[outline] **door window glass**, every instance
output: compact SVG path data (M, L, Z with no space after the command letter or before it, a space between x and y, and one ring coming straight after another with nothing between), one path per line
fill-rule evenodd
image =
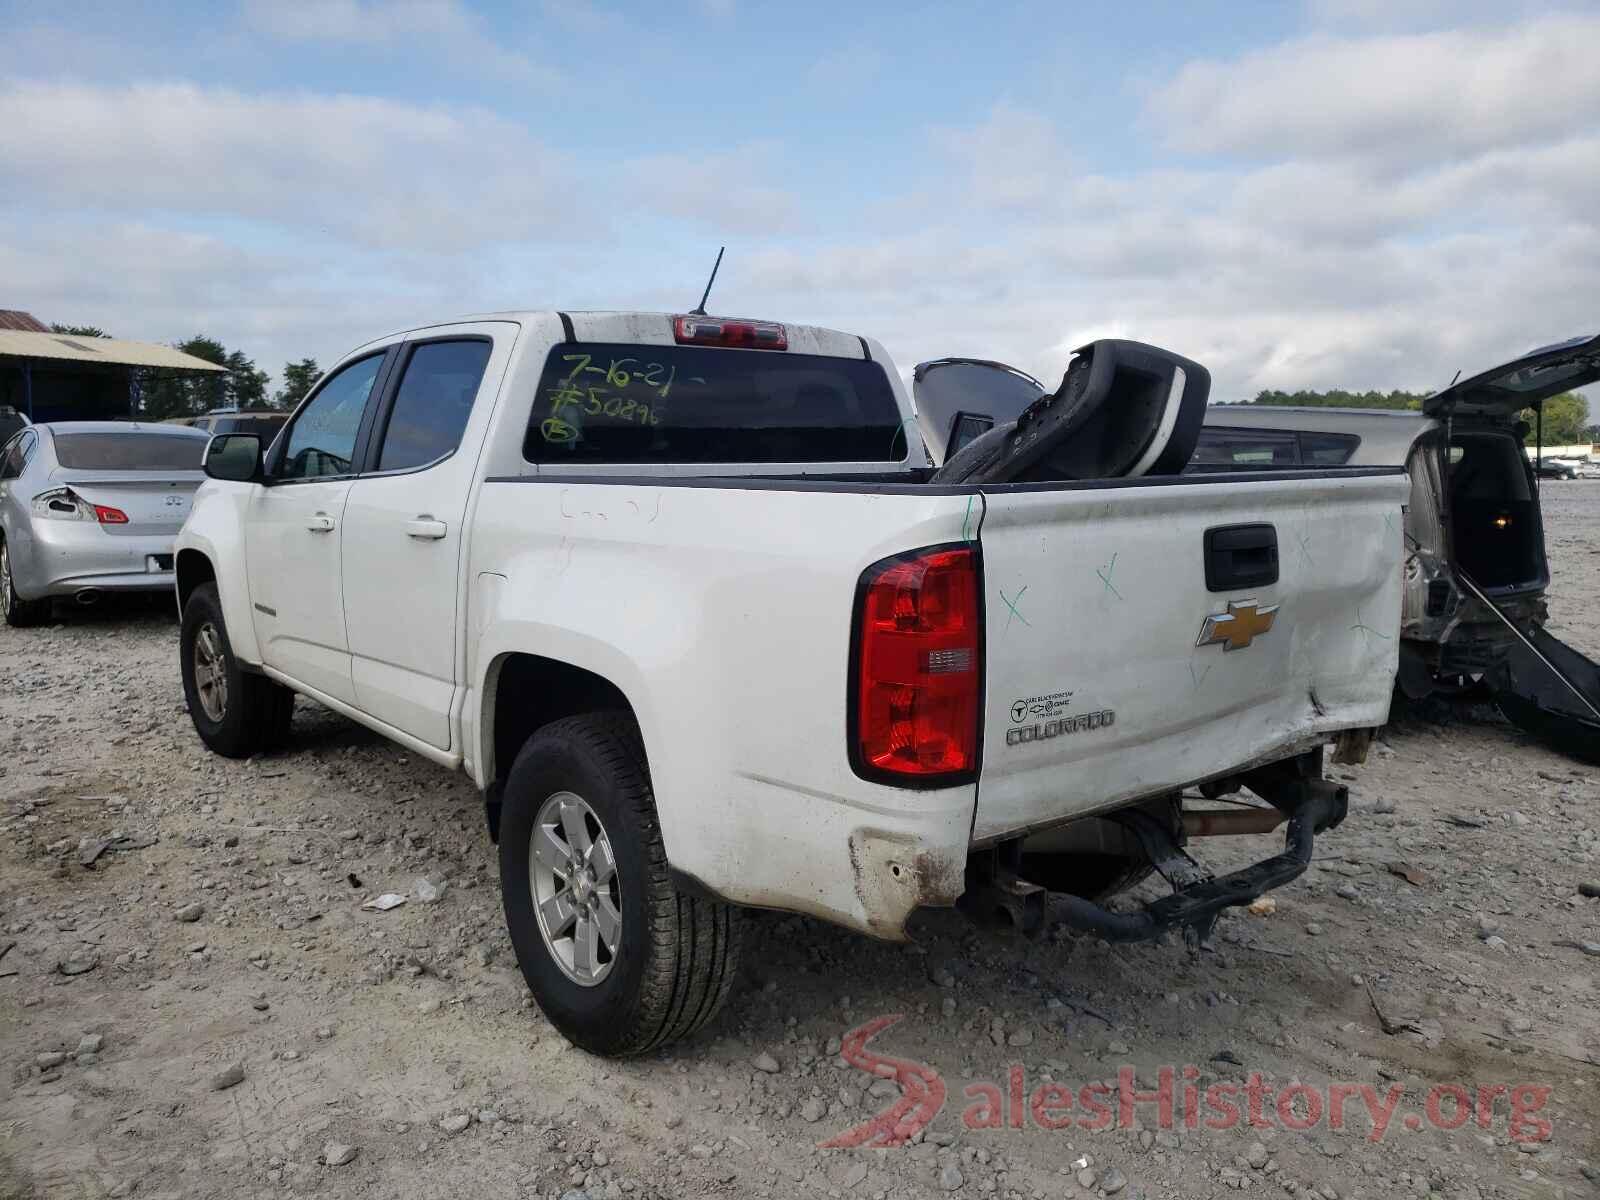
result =
M424 343L414 348L407 362L384 434L378 464L379 471L406 469L430 464L452 453L458 447L492 348L490 341L474 339Z
M1348 461L1360 444L1360 439L1357 435L1301 432L1300 444L1303 461L1308 465L1327 466L1343 465Z
M353 471L354 449L363 413L384 357L384 353L378 353L346 366L330 377L298 415L290 429L281 467L274 474L283 479L347 475Z
M955 420L947 451L947 459L962 449L968 444L992 428L994 423L993 418L987 416L964 413L959 413Z
M1295 434L1288 432L1211 428L1202 430L1191 465L1198 468L1247 470L1298 465L1298 457Z

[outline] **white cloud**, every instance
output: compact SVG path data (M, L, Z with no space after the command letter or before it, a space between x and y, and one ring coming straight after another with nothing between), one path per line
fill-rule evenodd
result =
M254 358L259 367L275 374L285 361L310 355L325 363L378 333L458 310L477 283L457 267L436 262L423 271L414 263L352 249L329 240L303 239L299 245L274 252L245 250L231 237L142 222L81 220L53 215L48 221L26 224L7 219L4 226L19 236L0 238L0 274L8 293L43 320L98 325L118 337L166 342L205 332Z
M1525 140L1555 137L1577 124L1592 124L1600 107L1600 16L1556 14L1508 27L1366 37L1313 37L1255 51L1230 61L1204 60L1189 63L1149 98L1149 111L1175 148L1185 152L1299 157L1348 156L1395 165L1441 161Z
M126 214L152 210L244 218L283 227L327 231L369 245L403 245L416 249L451 249L496 238L520 238L572 223L570 207L556 203L553 188L564 161L518 126L483 110L428 108L362 96L256 95L189 84L145 84L122 88L24 82L0 90L0 187L57 204Z
M1210 366L1218 399L1243 399L1263 387L1427 388L1550 340L1594 329L1593 281L1600 273L1600 221L1591 198L1600 170L1600 108L1584 71L1544 79L1572 46L1594 35L1594 20L1552 16L1511 31L1331 38L1294 42L1225 63L1191 63L1155 92L1149 110L1184 148L1230 155L1221 161L1094 165L1052 113L1003 104L964 127L929 130L915 182L826 228L792 185L797 160L783 144L752 143L707 154L610 150L603 163L546 144L526 127L480 108L410 104L364 96L261 94L175 82L118 87L36 82L0 83L0 275L16 302L45 316L163 340L205 329L271 368L308 353L325 360L382 331L445 314L521 303L649 307L693 302L721 234L734 234L712 303L723 311L832 325L880 336L902 365L951 352L1002 358L1053 382L1074 345L1107 333L1165 344ZM333 12L276 33L360 45L354 19L376 10L335 2ZM456 6L405 9L396 28L421 41L455 39ZM1539 71L1514 98L1507 78Z
M552 87L559 74L491 34L480 17L456 0L246 0L243 15L249 29L286 41L329 42L384 48L400 41L415 41L435 57L445 59L460 69Z
M772 236L792 228L798 212L793 195L763 181L769 170L770 148L751 144L726 153L646 155L624 161L609 173L616 179L613 195L630 205L715 231Z
M980 202L1018 208L1036 205L1056 197L1067 182L1071 159L1053 122L1039 113L1006 104L997 105L982 122L970 128L934 130L933 143L965 165L969 192Z

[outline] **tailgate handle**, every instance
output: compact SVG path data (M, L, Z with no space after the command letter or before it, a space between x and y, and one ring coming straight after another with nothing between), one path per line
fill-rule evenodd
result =
M1204 538L1206 584L1209 591L1220 592L1275 584L1279 577L1278 547L1275 527L1267 522L1216 527L1206 530Z

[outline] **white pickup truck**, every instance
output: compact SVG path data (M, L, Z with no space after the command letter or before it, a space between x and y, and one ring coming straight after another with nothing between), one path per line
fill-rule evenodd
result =
M176 555L183 685L196 730L215 752L242 757L282 742L298 692L477 782L499 847L504 905L522 972L545 1013L572 1042L601 1054L637 1054L695 1030L720 1007L736 974L742 906L803 912L882 938L901 939L916 908L958 904L1034 926L1044 913L1113 939L1208 930L1216 914L1302 872L1315 833L1344 817L1344 791L1321 779L1324 744L1355 754L1386 717L1396 668L1404 475L1398 468L984 484L933 478L904 383L876 341L825 329L698 316L514 312L413 329L365 344L331 369L266 450L253 434L216 436ZM1180 848L1189 835L1266 831L1288 821L1283 854L1215 879ZM1175 890L1144 908L1113 912L1095 897L1153 867ZM1184 813L1184 788L1214 797L1244 786L1268 805Z

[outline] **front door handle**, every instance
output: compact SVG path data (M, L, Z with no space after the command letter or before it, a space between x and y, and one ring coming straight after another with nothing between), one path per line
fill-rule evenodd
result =
M332 532L336 526L334 519L326 513L315 513L308 521L307 530L316 533L323 533Z
M413 538L423 540L436 540L444 538L447 534L448 528L445 522L437 520L426 514L422 514L415 519L407 522L405 528L407 535Z

